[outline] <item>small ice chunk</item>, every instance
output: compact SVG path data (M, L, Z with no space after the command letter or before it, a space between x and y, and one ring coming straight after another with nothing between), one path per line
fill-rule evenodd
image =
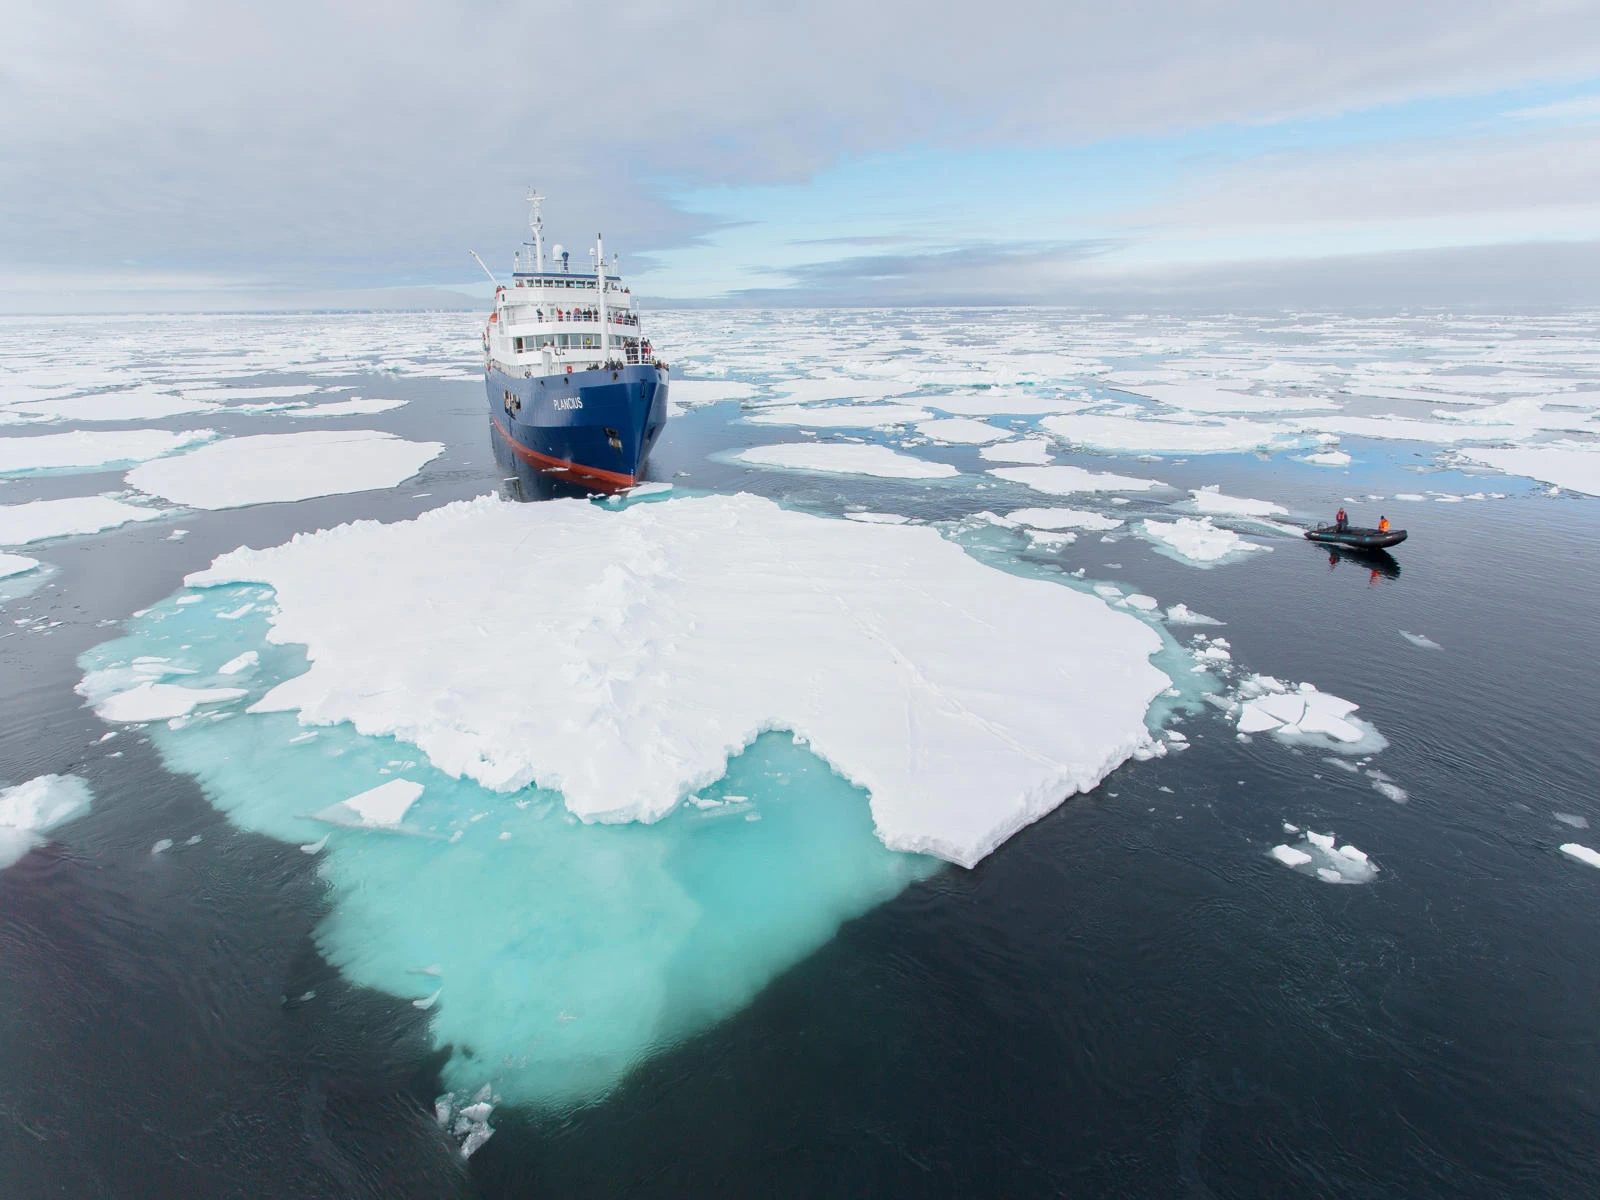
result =
M259 660L258 651L245 651L218 668L218 673L226 675L235 674L257 664Z
M1154 611L1158 606L1158 602L1152 597L1142 594L1133 594L1126 597L1123 602L1128 606L1143 611Z
M1589 827L1589 821L1581 815L1562 813L1554 813L1554 820L1574 828L1585 829Z
M426 1010L432 1008L437 1001L442 991L441 987L428 996L423 998L412 1000L413 1006L419 1009Z
M169 838L162 838L153 844L150 854L153 856L159 855L172 848L174 844L173 840Z
M1396 784L1385 780L1373 780L1372 787L1394 803L1406 803L1409 798L1408 792Z
M1326 867L1317 867L1316 872L1318 878L1325 882L1332 883L1340 883L1344 882L1344 878L1338 870Z
M198 706L230 702L247 695L243 689L222 688L194 689L168 684L146 682L128 691L106 697L94 706L96 713L104 720L122 723L134 723L173 719L187 715Z
M1185 604L1180 603L1165 610L1168 624L1185 625L1220 625L1224 623L1189 609Z
M1287 866L1294 867L1306 865L1312 861L1311 855L1288 845L1280 844L1272 849L1271 854L1275 859Z
M395 779L339 802L315 814L317 818L334 824L389 828L397 827L409 809L425 790L424 785L406 779Z
M1400 629L1400 636L1420 648L1439 650L1443 647L1425 635L1411 633Z
M1562 852L1580 861L1600 869L1600 853L1586 846L1575 843L1566 843L1559 848Z
M1336 837L1332 834L1319 834L1308 830L1305 836L1307 841L1318 848L1331 852L1334 848Z

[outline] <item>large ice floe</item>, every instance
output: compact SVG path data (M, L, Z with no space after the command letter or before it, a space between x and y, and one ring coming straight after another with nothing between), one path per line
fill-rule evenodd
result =
M1236 419L1190 421L1151 416L1137 417L1108 414L1077 413L1043 418L1039 425L1048 432L1070 443L1110 453L1226 453L1270 449L1300 444L1306 440L1296 429L1285 425Z
M1163 486L1159 481L1104 472L1093 472L1073 465L1051 465L989 468L988 473L1006 480L1022 484L1036 491L1053 495L1087 494L1101 492L1133 492L1150 490Z
M927 461L874 444L842 442L787 443L748 448L731 456L731 460L745 465L831 474L855 474L885 478L924 479L947 478L959 475L959 469L948 464Z
M48 832L90 808L91 794L88 785L77 776L52 774L37 777L21 784L0 790L0 870L11 866L35 846L44 844Z
M130 504L116 497L103 495L32 501L0 506L0 545L19 545L59 537L98 532L132 522L155 519L165 515L162 510Z
M839 927L947 861L968 864L1151 744L1146 712L1170 681L1149 659L1167 643L1148 624L1084 591L987 567L931 527L824 520L744 494L628 503L462 501L395 525L359 521L266 550L239 549L188 580L191 589L130 621L129 636L85 655L82 692L103 711L124 697L171 765L191 773L234 822L315 852L332 904L317 936L325 955L355 980L427 1006L437 1042L452 1047L445 1081L466 1096L489 1082L508 1099L563 1105L603 1094L643 1057L729 1014ZM138 711L160 686L198 703L168 721Z
M77 431L21 437L0 438L0 474L83 471L141 462L207 441L216 435L210 430L171 432L159 430L131 430L127 431Z
M442 452L442 443L409 441L388 433L365 430L256 435L219 441L176 457L145 463L127 474L129 485L180 504L203 509L221 509L262 503L283 502L396 486Z
M874 428L901 425L928 420L934 415L925 409L914 406L890 404L830 404L805 406L784 404L767 406L747 412L743 418L747 423L824 428Z
M1460 451L1461 457L1472 463L1492 467L1513 475L1525 476L1545 483L1593 496L1600 496L1600 443L1568 441L1516 448L1476 448Z

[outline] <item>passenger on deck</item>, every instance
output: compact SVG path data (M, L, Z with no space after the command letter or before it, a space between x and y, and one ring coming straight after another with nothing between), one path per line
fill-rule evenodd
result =
M1388 532L1389 526L1386 516L1380 516L1380 520L1378 526L1379 533Z
M1337 510L1335 521L1336 531L1342 533L1348 528L1348 520L1346 512L1342 506Z

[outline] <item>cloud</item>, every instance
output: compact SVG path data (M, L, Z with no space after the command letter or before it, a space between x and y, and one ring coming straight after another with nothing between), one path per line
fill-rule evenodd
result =
M1412 308L1460 308L1502 312L1600 305L1600 241L1526 243L1276 260L1249 260L1177 265L1132 265L1104 259L1088 247L1017 247L1002 251L980 246L924 256L840 259L798 271L793 286L742 290L708 306L861 306L924 305L957 307L975 304L1062 305L1107 310L1150 310L1184 312L1314 310L1385 311Z
M278 0L270 5L219 5L192 0L88 0L69 6L25 5L11 14L0 52L0 264L79 270L128 257L166 269L245 276L282 288L441 282L459 278L464 247L496 250L519 228L521 190L532 181L553 197L546 211L558 236L575 240L603 228L611 245L648 252L692 244L715 228L711 218L678 210L669 199L679 187L800 179L844 157L920 146L1046 145L1341 111L1422 96L1475 93L1528 81L1587 77L1600 71L1600 11L1588 4L1357 0L1337 6L1285 6L1264 0L1112 5L1021 0L983 11L941 0L763 6L708 0L675 3L502 0L476 5L419 0Z

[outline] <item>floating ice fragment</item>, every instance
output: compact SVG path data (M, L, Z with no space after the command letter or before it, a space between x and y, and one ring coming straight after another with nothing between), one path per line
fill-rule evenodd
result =
M1169 624L1180 625L1221 625L1225 623L1189 609L1185 604L1181 603L1166 609L1166 619Z
M155 842L152 847L150 852L152 856L159 855L172 848L174 844L173 840L169 838L162 838Z
M413 1006L419 1009L426 1010L432 1008L437 1001L442 992L442 987L437 989L427 997L412 1000Z
M906 524L910 519L904 515L878 512L846 512L844 515L846 519L872 524Z
M1574 828L1585 829L1589 827L1588 819L1579 815L1563 813L1553 813L1554 819L1559 822Z
M172 458L146 462L127 475L129 485L180 504L203 509L220 509L393 487L414 474L443 450L442 442L410 442L392 434L367 430L256 435L220 441Z
M1406 803L1409 798L1408 792L1396 784L1385 780L1374 780L1372 784L1373 788L1390 800L1396 803Z
M1349 466L1352 460L1348 453L1336 450L1327 450L1296 456L1297 460L1312 465L1331 467L1342 467Z
M94 702L95 711L103 720L121 723L136 723L166 720L186 716L199 706L230 702L247 694L243 689L222 688L192 689L176 685L147 682L127 691L96 699L92 695L87 698ZM83 685L79 684L79 692L83 694Z
M1600 869L1600 853L1589 847L1575 843L1566 843L1559 848L1562 852L1580 861Z
M1234 531L1213 525L1209 517L1195 518L1180 518L1173 522L1146 519L1140 527L1145 537L1157 545L1157 549L1189 565L1209 567L1226 560L1269 548L1246 540Z
M1091 511L1071 508L1031 508L1012 511L1006 519L1013 523L1043 530L1083 530L1096 531L1114 529L1125 524L1121 519L1106 517Z
M259 660L259 654L255 651L245 651L218 668L218 674L230 675L238 673L257 664Z
M331 834L326 834L315 842L303 844L299 847L302 852L310 855L314 855L321 852L326 846Z
M1191 489L1192 503L1200 513L1208 515L1225 515L1262 517L1287 514L1289 510L1273 502L1222 495L1217 484L1196 489Z
M1425 635L1411 633L1400 629L1400 636L1420 648L1439 650L1443 647Z
M424 785L404 779L395 779L339 802L316 814L317 818L334 824L392 828L398 827L405 814L425 790Z
M1274 858L1285 865L1293 867L1309 864L1312 860L1311 855L1287 845L1278 845L1273 848L1271 853ZM1291 828L1285 825L1286 830Z
M790 443L748 448L731 456L731 461L747 465L833 474L856 474L887 478L926 479L956 477L960 472L949 464L925 461L878 445L837 442L821 443Z
M1079 467L1066 465L989 468L989 473L1003 479L1022 484L1036 491L1054 495L1068 495L1085 493L1131 491L1145 491L1164 486L1158 481L1103 472L1092 472Z
M36 777L18 785L0 789L0 870L13 865L31 849L46 842L45 834L91 808L92 795L87 783L75 775L50 774Z

